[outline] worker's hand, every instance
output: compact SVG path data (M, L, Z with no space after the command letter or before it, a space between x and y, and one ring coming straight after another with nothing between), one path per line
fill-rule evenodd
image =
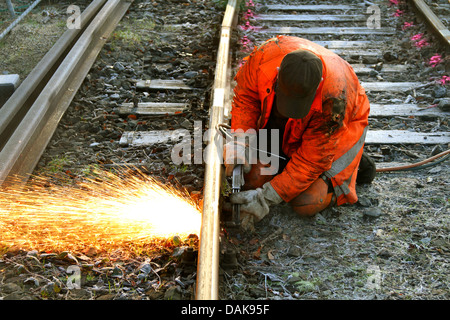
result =
M242 219L241 224L249 222L243 220L251 220L252 217L255 223L264 218L269 212L269 207L273 205L281 203L283 200L273 188L269 181L263 185L263 188L258 188L254 190L250 190L231 194L230 199L231 203L236 204L240 204L240 210L242 214ZM247 217L248 214L252 216L250 217Z
M250 172L251 168L251 164L250 160L253 159L250 155L250 146L254 145L254 149L256 150L256 134L249 134L241 132L234 132L233 135L233 139L229 141L224 145L223 152L223 156L225 168L225 172L227 176L231 176L234 168L236 165L241 164L243 165L244 173ZM256 161L256 157L254 160Z

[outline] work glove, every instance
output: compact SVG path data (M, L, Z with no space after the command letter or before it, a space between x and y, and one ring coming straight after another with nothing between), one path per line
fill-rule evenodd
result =
M247 230L252 228L253 223L258 222L266 216L270 211L269 207L281 203L283 200L274 189L271 184L268 182L261 188L231 194L230 199L231 203L236 204L240 204L241 218L241 224L242 228Z
M255 133L236 132L232 134L233 138L224 145L223 152L223 156L226 176L231 176L233 172L234 167L239 164L243 164L243 172L246 173L250 172L251 168L251 159L256 162L256 152L251 154L252 150L256 150L256 141L257 137Z

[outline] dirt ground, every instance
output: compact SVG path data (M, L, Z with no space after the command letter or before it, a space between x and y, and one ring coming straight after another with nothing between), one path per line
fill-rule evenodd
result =
M236 239L237 247L246 252L240 258L244 271L227 279L227 298L233 299L252 298L293 299L450 299L448 265L450 256L448 195L449 185L448 164L424 172L379 174L371 185L358 187L359 201L356 205L331 208L312 218L300 218L287 206L276 207L269 215L256 225L256 231L251 235Z

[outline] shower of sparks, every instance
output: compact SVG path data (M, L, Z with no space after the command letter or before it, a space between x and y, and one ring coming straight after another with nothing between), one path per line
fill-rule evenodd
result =
M25 189L9 188L0 192L0 246L14 246L29 249L54 250L73 250L92 247L103 249L128 244L148 243L156 239L167 238L174 236L186 237L190 234L199 234L201 222L201 214L194 201L185 193L155 180L143 174L128 174L124 176L101 171L96 179L90 179L71 187L63 186L50 186L45 178L35 178L33 183Z

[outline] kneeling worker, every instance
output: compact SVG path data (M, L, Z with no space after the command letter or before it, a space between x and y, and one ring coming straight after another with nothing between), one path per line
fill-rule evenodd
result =
M268 214L270 206L284 202L289 203L300 216L312 216L333 205L351 204L357 201L355 183L370 183L375 177L375 163L363 151L370 107L366 94L352 68L346 61L327 49L306 39L288 36L278 36L268 40L253 50L237 73L232 106L231 130L236 137L244 133L254 137L261 129L276 130L268 133L269 140L279 138L279 150L266 150L286 159L268 175L269 165L259 161L249 162L250 145L228 140L224 147L224 162L227 175L231 175L234 165L244 163L245 180L244 191L231 195L230 202L241 205L243 221L258 221Z

